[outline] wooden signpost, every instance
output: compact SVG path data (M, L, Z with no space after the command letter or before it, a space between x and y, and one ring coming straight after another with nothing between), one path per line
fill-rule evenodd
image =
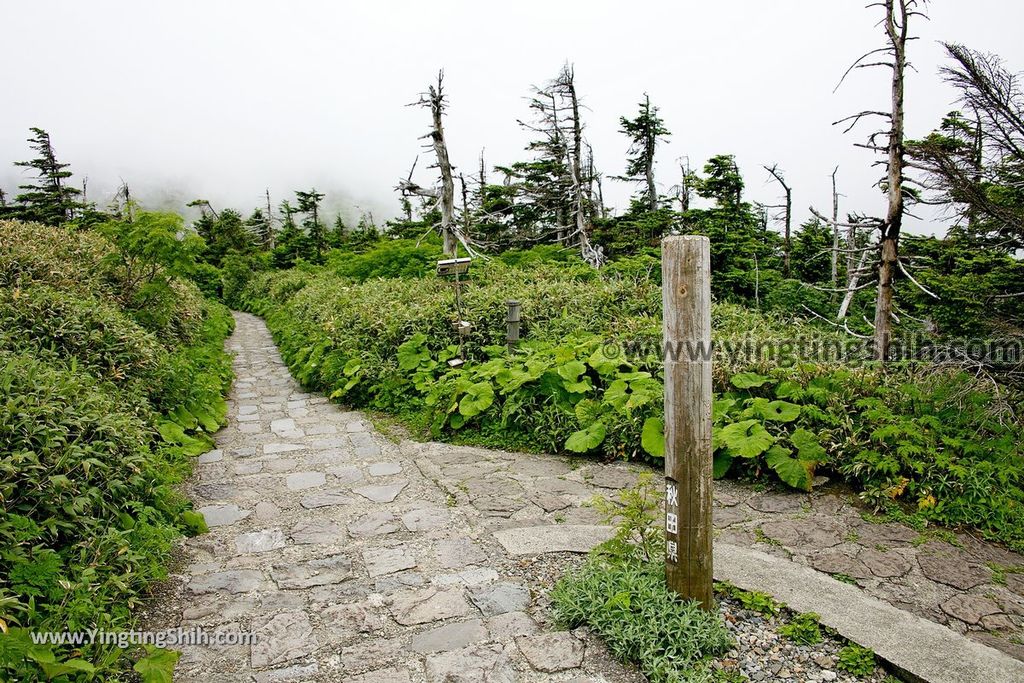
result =
M521 305L519 301L513 300L507 300L508 311L506 320L507 326L507 339L506 337L508 351L511 353L519 342L520 334L521 312Z
M463 320L463 311L461 289L465 283L460 279L460 275L464 275L468 273L471 262L471 258L452 258L438 261L436 271L437 276L447 277L455 276L451 283L454 289L457 314L456 320L452 321L452 327L459 336L458 355L448 361L449 367L456 368L462 366L465 362L465 337L469 334L473 327L472 323Z
M663 327L665 346L665 455L666 499L665 503L666 575L668 586L683 597L699 601L704 609L714 609L712 586L712 398L710 247L708 239L702 236L668 236L662 242L663 295Z

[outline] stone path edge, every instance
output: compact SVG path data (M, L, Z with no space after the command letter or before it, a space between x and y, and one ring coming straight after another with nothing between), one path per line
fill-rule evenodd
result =
M796 563L758 551L717 542L714 547L714 575L717 580L727 581L744 590L768 593L795 611L819 613L823 624L835 630L846 639L873 650L877 656L916 680L932 683L1021 683L1024 679L1024 663L940 625L917 616L868 595L858 588Z

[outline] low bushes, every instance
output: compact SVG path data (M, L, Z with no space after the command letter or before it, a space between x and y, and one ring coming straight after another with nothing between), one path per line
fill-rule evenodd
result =
M635 663L651 683L707 683L719 679L710 664L712 658L725 654L733 644L731 636L718 612L706 612L696 603L681 600L665 583L664 542L655 522L661 511L661 500L648 474L636 488L621 492L618 502L596 501L608 514L607 522L616 524L616 537L593 550L583 567L562 577L551 592L554 615L563 628L586 626L603 639L612 655L621 661Z
M205 301L194 288L160 266L146 268L155 276L135 283L126 280L125 259L107 240L91 232L72 232L52 227L0 222L0 392L0 628L0 679L35 680L66 674L73 676L111 675L131 665L120 649L99 644L80 647L31 646L27 631L115 631L131 627L148 585L163 577L174 538L203 529L202 519L174 488L191 470L193 456L207 449L227 410L222 396L231 378L230 362L222 343L234 323L227 308ZM150 263L137 254L134 266Z

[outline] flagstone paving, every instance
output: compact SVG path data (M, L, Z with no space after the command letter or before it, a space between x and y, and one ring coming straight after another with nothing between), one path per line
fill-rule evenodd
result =
M344 411L321 396L304 393L287 372L262 320L236 313L237 329L228 346L236 355L229 425L217 437L218 449L200 459L189 493L212 530L186 541L180 569L169 586L165 604L152 616L150 627L257 633L255 644L183 646L176 681L210 681L498 682L533 681L629 683L643 678L611 660L602 644L583 630L560 633L551 628L544 590L567 564L605 536L599 513L584 503L634 483L642 468L408 441L394 445L376 432L364 414ZM1023 659L1024 558L963 533L950 537L922 534L901 525L866 522L851 496L824 487L813 494L758 492L732 482L716 483L714 518L718 542L753 547L854 583L870 595Z

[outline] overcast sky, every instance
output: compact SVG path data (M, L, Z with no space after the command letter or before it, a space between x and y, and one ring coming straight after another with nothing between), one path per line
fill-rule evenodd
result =
M857 70L835 94L837 79L855 58L882 42L878 11L852 0L614 1L336 1L136 2L23 0L5 3L0 13L0 63L3 67L0 107L0 187L12 192L22 176L9 162L31 158L25 139L30 125L49 130L60 158L89 179L90 198L104 204L123 178L151 206L208 197L216 206L252 210L268 186L275 203L310 185L328 193L328 205L351 216L370 209L379 220L398 212L393 188L415 157L430 117L425 110L405 106L444 68L450 103L446 131L453 163L473 174L482 147L489 166L524 158L527 137L515 121L528 116L525 95L555 75L564 61L574 62L586 129L599 169L607 175L622 174L627 141L618 131L618 117L632 114L645 91L659 108L673 136L658 152L658 182L666 191L676 180L680 156L699 169L712 154L735 153L747 183L749 199L774 203L778 192L761 166L778 163L794 189L795 219L805 220L809 204L830 208L830 173L837 164L844 209L883 215L883 198L871 187L879 172L870 153L853 147L870 129L844 136L831 122L861 109L887 108L887 71ZM1012 70L1024 69L1024 46L1019 37L1024 5L1006 0L934 0L928 8L932 20L915 22L911 58L917 69L907 83L908 135L926 135L954 105L954 93L938 78L942 39L1001 54ZM605 192L608 203L624 208L632 187L608 181ZM931 218L915 229L943 233L944 223ZM423 158L416 178L422 185L432 182Z

